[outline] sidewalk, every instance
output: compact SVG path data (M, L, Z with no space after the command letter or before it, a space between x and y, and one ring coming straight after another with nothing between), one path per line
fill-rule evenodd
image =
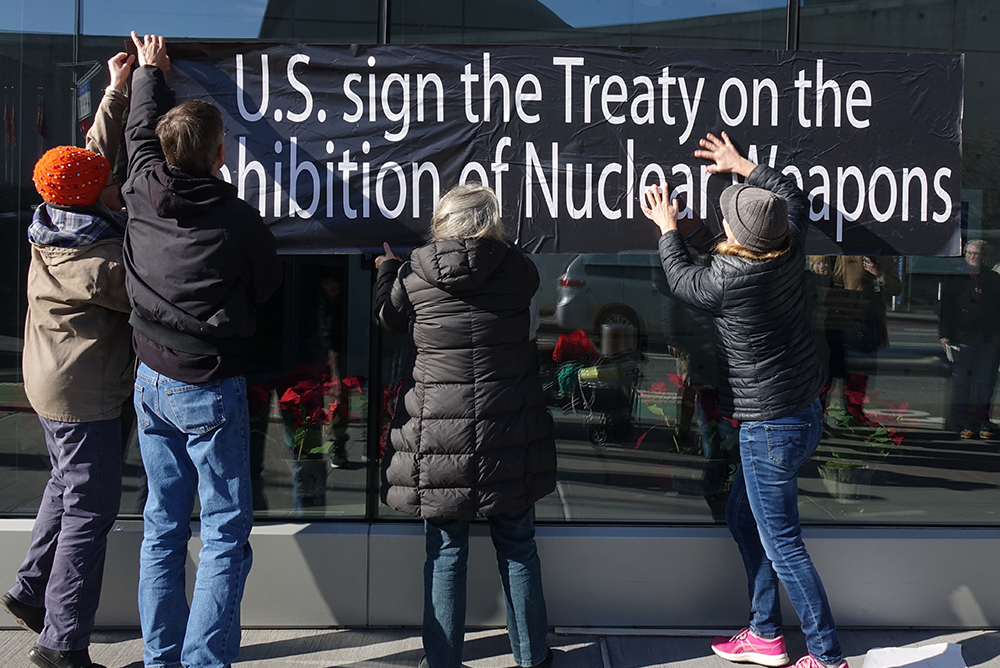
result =
M330 668L342 666L357 668L415 668L422 653L419 629L362 629L278 630L248 629L243 631L242 651L233 668ZM558 628L548 639L556 657L552 668L731 668L735 665L711 655L708 636L622 635L627 629L592 629L596 635L577 635ZM921 645L946 642L960 643L967 667L1000 668L1000 631L841 630L841 639L851 668L861 668L867 650L874 647ZM137 630L96 632L90 654L94 661L110 668L142 668L142 644ZM471 668L509 668L514 666L504 630L491 629L471 632L466 636L465 665ZM26 657L35 637L26 631L0 631L0 667L15 668L32 665ZM789 631L786 636L789 654L795 659L805 653L803 639L799 631Z

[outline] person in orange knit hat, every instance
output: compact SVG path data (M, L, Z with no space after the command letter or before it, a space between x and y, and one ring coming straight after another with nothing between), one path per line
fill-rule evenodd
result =
M131 395L133 360L122 250L125 220L98 201L105 187L114 185L108 161L99 154L72 146L60 146L47 151L34 167L34 184L45 201L36 208L28 232L32 252L27 284L28 303L22 361L25 392L42 425L52 468L33 528L31 543L13 588L0 597L0 604L21 626L40 634L28 658L42 668L96 668L89 655L90 638L100 597L108 533L119 510L122 458L121 409Z
M58 206L71 207L75 206L88 207L94 205L107 182L110 166L107 160L99 154L73 146L60 146L47 151L36 164L33 177L36 189L46 202Z

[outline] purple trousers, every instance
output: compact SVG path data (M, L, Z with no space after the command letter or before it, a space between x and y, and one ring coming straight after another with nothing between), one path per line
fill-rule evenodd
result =
M119 418L85 423L67 423L54 421L38 416L44 430L51 466L50 478L45 488L32 532L31 544L9 595L26 604L46 607L44 627L37 643L52 650L68 651L82 649L89 646L101 592L108 533L119 511L122 479L122 439Z

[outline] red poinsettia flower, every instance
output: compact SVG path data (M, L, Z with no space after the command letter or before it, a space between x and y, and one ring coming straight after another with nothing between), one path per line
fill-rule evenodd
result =
M349 376L341 379L341 383L348 388L357 388L358 390L362 390L362 386L365 381L365 378L358 376Z
M668 374L668 379L675 387L679 389L683 388L684 384L684 376L674 373Z
M848 399L849 403L857 405L866 404L870 402L870 400L866 393L867 392L852 390L845 390L845 395Z
M668 387L665 382L661 381L656 381L651 384L649 389L651 392L664 394L668 392Z

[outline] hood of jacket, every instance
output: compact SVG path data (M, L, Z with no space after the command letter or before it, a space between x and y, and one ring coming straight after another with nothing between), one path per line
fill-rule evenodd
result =
M508 246L501 242L482 239L444 239L431 242L415 250L411 257L411 265L415 274L432 285L452 294L460 294L480 288L502 263L508 252Z
M124 234L125 220L121 214L113 212L102 206L88 207L62 207L43 202L34 211L27 233L30 243L69 248L79 248L103 241L112 240L121 240Z
M166 218L187 218L237 197L238 192L235 186L215 177L196 177L179 170L168 167L165 163L160 163L151 170L148 178L149 196L157 215Z

